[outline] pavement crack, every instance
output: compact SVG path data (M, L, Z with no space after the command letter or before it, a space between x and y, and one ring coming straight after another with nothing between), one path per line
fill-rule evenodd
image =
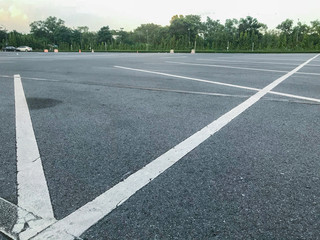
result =
M116 208L121 205L121 204L123 200L121 200L116 204Z
M83 240L83 239L68 232L69 231L64 231L66 234L71 236L75 239L73 240Z
M121 204L127 200L127 198L123 198L125 199L121 199L116 205L116 208L121 205Z
M121 181L123 181L132 174L132 171L130 171L126 173L121 177Z
M41 159L40 158L40 157L37 158L31 162L35 162Z
M18 233L21 233L25 231L29 228L31 227L29 226L28 222L25 222L23 227L21 231Z

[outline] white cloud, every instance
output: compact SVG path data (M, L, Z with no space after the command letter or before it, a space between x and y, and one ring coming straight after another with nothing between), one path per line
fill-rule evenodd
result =
M23 13L23 11L14 5L13 5L9 7L8 11L10 14L11 18L21 18L25 20L29 19L28 18L27 15Z
M13 0L9 0L7 1L0 1L2 8L1 6L0 13L0 23L8 30L21 30L22 28L27 29L29 20L27 14L24 13L23 9L20 5L20 4Z

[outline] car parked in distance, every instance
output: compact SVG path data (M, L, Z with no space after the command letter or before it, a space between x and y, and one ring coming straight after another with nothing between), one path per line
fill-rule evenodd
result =
M16 47L16 51L25 52L31 52L32 50L32 48L27 46L21 46L17 48Z
M4 46L2 50L5 52L10 51L16 51L16 48L12 46L6 46L5 48Z

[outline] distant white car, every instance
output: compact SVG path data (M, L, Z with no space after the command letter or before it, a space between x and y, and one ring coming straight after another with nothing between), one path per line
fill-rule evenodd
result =
M32 48L27 46L21 46L17 48L16 47L16 51L25 52L31 52L32 50Z

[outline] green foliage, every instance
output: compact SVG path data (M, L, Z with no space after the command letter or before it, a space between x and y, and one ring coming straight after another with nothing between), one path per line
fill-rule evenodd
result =
M205 32L204 37L207 43L207 47L210 49L215 49L220 47L227 39L227 33L228 32L224 31L224 24L223 26L220 22L220 20L212 20L211 18L207 17L207 22L206 20L205 27L206 31Z
M277 29L281 30L282 33L286 35L290 35L292 33L293 29L293 20L289 19L286 19L286 20L282 22L282 23L277 26Z
M1 48L6 46L8 43L8 34L6 30L0 30L0 46Z
M294 26L293 20L287 19L278 25L275 30L269 30L265 24L261 23L255 18L248 16L239 20L235 19L228 19L223 23L208 17L203 23L199 15L174 15L170 21L170 25L166 26L162 26L151 23L141 25L134 30L129 32L122 30L112 30L108 26L104 26L97 32L89 31L88 26L82 26L72 29L66 26L64 21L51 16L43 21L35 21L30 24L30 34L22 34L15 31L8 32L4 29L0 29L0 46L4 47L6 44L16 46L23 45L27 45L42 51L45 48L52 50L57 47L62 51L77 51L80 49L87 51L124 51L154 52L163 51L168 52L171 48L178 52L188 52L195 47L197 51L210 52L263 52L268 51L272 52L315 51L320 51L320 20L312 21L309 25L299 22Z
M201 21L201 17L197 15L185 15L187 16L180 15L176 15L171 18L169 29L168 27L170 37L175 39L175 43L171 43L171 46L175 46L175 48L180 49L187 49L191 48L193 44L191 43L195 43L199 33L202 33L204 29L204 25Z
M36 21L31 23L30 26L31 30L30 32L36 37L51 43L55 43L56 41L61 39L56 39L56 36L60 34L61 36L61 31L66 30L66 28L64 25L64 21L55 17L50 16L44 21Z
M111 32L109 28L109 26L105 26L103 27L98 31L97 35L97 39L99 43L110 43L112 40L112 36Z

